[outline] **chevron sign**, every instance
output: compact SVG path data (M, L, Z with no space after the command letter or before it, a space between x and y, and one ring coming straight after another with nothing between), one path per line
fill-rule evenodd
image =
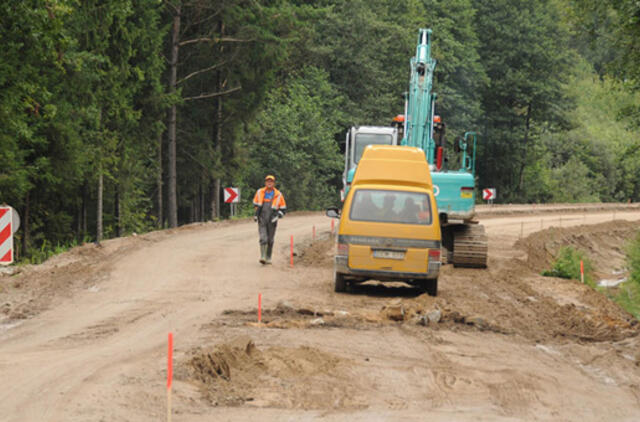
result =
M13 244L12 215L12 208L7 206L2 206L0 209L0 264L7 265L13 263Z

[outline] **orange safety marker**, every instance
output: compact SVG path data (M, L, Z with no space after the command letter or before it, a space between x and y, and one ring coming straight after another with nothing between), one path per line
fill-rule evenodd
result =
M316 234L316 230L315 225L313 225L312 230L312 241L315 241Z
M584 285L584 264L582 260L580 262L581 281Z
M293 246L294 244L293 235L291 235L290 242L290 265L293 269L294 264L293 257Z
M333 219L331 219L331 235L335 234L334 233L335 220Z
M168 350L167 373L167 421L171 422L171 393L173 370L173 336L171 332L169 332L168 337Z
M260 292L258 295L258 323L261 323L261 307L262 297Z

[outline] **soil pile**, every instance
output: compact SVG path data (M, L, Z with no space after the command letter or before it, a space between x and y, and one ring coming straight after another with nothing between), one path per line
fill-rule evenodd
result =
M218 345L208 350L194 349L186 361L182 363L185 380L196 384L210 403L216 406L236 406L244 404L261 407L316 409L346 409L363 407L355 398L356 389L347 382L348 374L348 362L334 355L309 347L272 347L260 350L249 337L240 337L228 343Z
M517 243L517 247L524 249L529 257L524 261L495 257L488 269L461 269L446 265L441 270L439 295L435 298L417 293L405 298L389 298L377 310L366 309L362 300L359 308L357 298L369 296L393 297L397 292L417 290L407 287L395 287L385 284L367 284L355 286L349 296L354 300L349 309L350 317L340 322L341 326L350 326L349 320L356 326L373 328L371 323L392 323L429 325L430 329L479 330L521 336L535 342L546 342L576 340L593 342L616 341L635 336L640 332L637 320L601 293L577 281L540 276L540 270L549 267L559 249L564 246L572 246L585 251L593 261L595 268L603 274L624 264L624 243L637 229L637 222L614 221L601 224L566 228L552 228L535 233ZM313 256L324 256L332 253L331 245L318 243L313 248ZM277 322L279 329L296 326L293 320ZM427 316L436 311L441 313L437 323L430 321ZM327 269L331 268L330 260L325 265ZM325 317L325 323L332 320Z
M537 232L517 242L515 246L527 252L527 265L537 273L550 268L560 249L565 246L570 246L578 250L584 251L592 261L596 270L606 274L625 266L625 245L639 230L637 222L624 221L620 220L601 224L562 228L554 227Z

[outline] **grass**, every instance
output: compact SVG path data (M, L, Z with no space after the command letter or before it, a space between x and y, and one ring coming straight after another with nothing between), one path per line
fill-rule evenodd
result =
M78 245L77 240L73 240L67 244L62 244L52 245L45 239L42 244L40 248L31 248L29 251L29 256L22 259L20 261L21 264L40 264L44 262L51 257L62 253Z
M621 284L616 295L611 298L620 306L628 312L632 314L636 319L640 320L640 284L633 281L628 281Z
M612 299L630 313L637 319L640 319L640 230L634 239L631 240L627 246L627 265L629 269L629 280L621 284L617 294Z
M581 280L580 263L582 260L584 267L584 282L592 287L596 287L592 275L593 266L590 260L583 251L568 246L560 248L551 270L542 271L543 276L557 277L569 279Z

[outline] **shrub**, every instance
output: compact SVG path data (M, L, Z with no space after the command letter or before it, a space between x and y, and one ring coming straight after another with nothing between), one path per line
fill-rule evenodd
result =
M551 270L543 271L542 275L562 278L579 280L581 279L580 268L580 261L583 261L584 267L584 277L585 283L593 286L593 282L591 277L592 265L589 259L583 251L577 250L569 246L563 247L559 250L555 261Z
M636 236L629 244L627 248L627 263L629 270L629 279L635 283L640 287L640 231Z

